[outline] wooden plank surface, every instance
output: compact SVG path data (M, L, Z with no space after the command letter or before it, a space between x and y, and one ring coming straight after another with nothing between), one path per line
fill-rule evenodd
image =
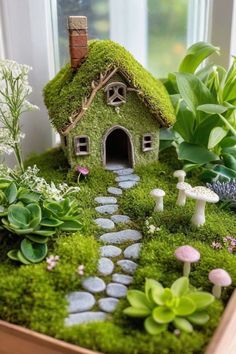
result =
M235 289L228 303L221 320L207 349L205 354L236 354L236 290Z
M0 354L99 354L99 353L70 344L36 332L27 329L22 327L5 322L0 320Z

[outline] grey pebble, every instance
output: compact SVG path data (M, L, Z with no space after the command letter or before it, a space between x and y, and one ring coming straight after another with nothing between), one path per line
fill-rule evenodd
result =
M137 183L136 181L123 181L125 182L121 182L118 184L120 188L125 189L129 189L135 186Z
M106 257L115 257L119 256L122 252L122 250L118 247L110 245L106 246L104 246L100 247L100 250L101 256Z
M123 285L128 285L132 283L133 279L133 277L132 276L123 274L116 273L112 275L112 281L118 283L125 284Z
M95 303L95 299L93 295L87 292L79 291L75 292L71 292L67 297L68 305L68 309L69 313L73 313L87 311L91 309L94 305Z
M126 223L130 221L130 220L129 216L125 215L112 215L111 218L112 221L117 224L122 223Z
M108 258L103 257L102 259L101 257L98 263L98 272L102 275L104 276L109 275L113 272L114 268L114 263Z
M97 218L96 220L95 218L95 223L100 227L106 230L113 229L115 226L114 222L112 220L104 218Z
M70 326L78 324L82 324L91 322L96 321L102 321L106 320L107 316L107 314L103 312L85 312L81 313L78 313L69 315L65 320L65 324L66 326Z
M116 283L109 283L107 286L106 291L107 295L112 297L119 298L125 297L127 292L127 287L125 285Z
M97 202L99 204L115 204L117 203L117 199L114 197L105 197L101 196L103 197L97 197L95 198L95 202Z
M97 293L101 292L105 290L106 286L105 282L100 278L98 277L88 277L82 281L82 285L84 289L88 291L93 293Z
M129 175L133 173L135 171L131 168L125 168L127 169L116 170L115 172L116 174L121 176L122 175Z
M107 189L108 193L115 195L119 195L118 196L122 195L123 191L122 193L122 189L115 187L110 187Z
M137 230L127 229L128 230L124 230L116 232L107 233L100 236L100 240L107 243L114 244L121 244L128 241L137 241L141 239L142 238L142 234L138 231Z
M124 272L129 274L133 274L135 271L138 265L134 262L129 260L121 260L117 262L117 266L118 264Z
M105 214L111 214L109 215L116 213L118 209L118 205L116 204L107 204L109 205L104 205L96 207L95 209L98 213Z
M136 182L140 181L140 177L139 176L134 174L129 174L131 175L122 175L115 178L116 182L130 181L134 181Z
M139 255L141 247L141 243L136 243L134 244L129 246L124 250L124 254L125 258L132 259L138 259L139 257Z
M100 309L101 310L105 312L111 313L114 312L118 304L119 300L116 298L109 297L107 298L103 298L98 300L98 305Z

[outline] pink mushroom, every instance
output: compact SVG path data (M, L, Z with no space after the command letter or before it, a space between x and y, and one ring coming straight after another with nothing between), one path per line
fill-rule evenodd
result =
M219 269L214 269L211 271L210 272L208 276L209 281L214 284L212 291L212 293L215 297L219 299L221 296L221 291L222 287L226 287L230 285L231 285L232 281L230 275L223 269L217 268Z
M175 250L175 257L179 260L183 262L184 262L183 273L184 276L188 277L189 274L191 269L191 263L198 262L200 258L200 253L194 248L188 245L185 245L180 247Z

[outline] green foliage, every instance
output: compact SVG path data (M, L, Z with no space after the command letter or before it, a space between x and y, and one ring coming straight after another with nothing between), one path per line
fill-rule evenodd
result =
M202 62L209 56L214 53L219 53L219 48L212 45L208 43L200 42L193 44L188 50L186 55L180 64L179 68L179 72L183 72L194 73L195 71Z
M40 262L46 257L48 249L46 244L51 236L55 234L57 230L66 231L75 231L81 228L81 223L78 218L78 214L79 210L77 201L67 198L57 201L46 200L43 196L29 189L21 187L17 179L10 179L0 179L1 195L1 201L0 224L1 228L10 231L10 233L18 236L20 243L19 247L9 251L7 256L15 261L19 261L24 264L36 263Z
M185 170L188 171L195 169L200 169L201 173L201 177L204 181L217 180L229 180L236 177L236 150L235 146L236 126L236 110L235 106L236 100L236 60L227 72L223 67L211 64L199 70L199 65L211 54L218 52L218 48L203 42L199 42L189 48L185 57L180 65L178 73L171 73L166 84L168 88L176 112L177 120L173 127L166 131L161 131L161 150L162 150L174 145L178 154L178 158L183 162Z
M137 290L129 290L127 294L127 298L131 306L124 310L125 314L131 317L146 318L144 322L144 326L147 332L152 335L157 335L168 329L168 325L172 323L174 327L189 333L193 331L193 327L192 324L203 325L210 319L205 309L214 301L214 297L211 294L192 288L187 277L181 277L174 282L171 286L171 288L165 288L158 282L152 279L146 279L145 286L145 292Z
M168 126L175 121L175 117L173 113L173 109L165 88L161 82L156 79L149 73L134 59L132 55L128 52L120 45L109 40L95 40L89 42L89 55L76 73L71 69L70 65L66 65L56 76L56 77L47 84L44 90L45 103L48 109L52 123L59 131L69 123L68 120L72 112L77 111L81 105L84 98L89 96L91 92L91 82L99 78L100 73L105 73L107 69L114 67L118 68L128 77L131 84L142 91L142 95L138 95L140 99L151 107L153 112L158 115L161 113L163 119Z

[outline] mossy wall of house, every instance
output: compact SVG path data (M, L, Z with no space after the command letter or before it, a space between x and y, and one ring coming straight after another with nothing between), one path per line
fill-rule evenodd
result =
M130 134L134 151L134 165L144 164L158 159L159 141L159 125L156 119L149 111L149 110L139 98L136 92L132 91L127 91L127 102L119 106L119 110L116 110L115 107L107 105L106 98L106 94L102 88L97 94L91 105L86 113L78 124L67 137L67 153L68 160L71 166L78 164L89 166L103 165L103 143L106 133L113 127L117 125L126 128ZM90 154L83 156L76 156L74 149L74 137L81 135L87 135L89 138ZM152 144L153 149L150 151L142 152L142 136L147 133L152 134L153 146ZM110 81L123 81L121 77L116 74Z

